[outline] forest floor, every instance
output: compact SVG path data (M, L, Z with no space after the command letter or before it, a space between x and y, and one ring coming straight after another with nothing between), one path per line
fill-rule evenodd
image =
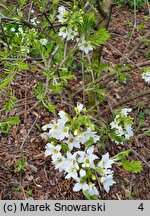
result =
M54 169L54 165L50 162L50 158L44 158L45 142L41 136L42 131L39 129L45 124L55 117L45 109L41 109L32 90L35 85L38 81L42 81L42 78L37 70L33 67L28 74L23 73L17 75L15 81L11 84L16 93L18 100L16 106L11 115L19 115L21 119L21 123L17 126L13 126L8 134L4 135L0 135L0 199L12 200L16 199L20 200L25 198L39 200L51 199L58 200L68 200L85 199L81 192L74 193L72 189L73 185L73 180L66 180L61 172ZM118 104L117 108L124 107L129 107L133 109L132 116L134 119L134 136L129 144L144 160L140 159L136 154L132 153L130 159L141 160L143 167L143 171L137 174L133 174L120 167L114 167L116 184L111 188L110 193L106 193L101 187L100 198L108 200L139 199L150 199L150 170L148 166L144 161L150 164L150 140L148 136L142 136L140 135L150 127L150 116L147 111L143 116L144 120L141 130L135 131L139 124L139 116L146 110L150 109L150 96L146 95L119 105L119 103L128 98L135 93L143 92L149 89L149 85L142 80L140 71L138 67L127 73L129 80L126 84L120 84L113 79L105 86L105 90L108 96L107 101L100 107L101 115L106 122L110 123L110 108L114 104ZM108 63L114 67L119 63L123 55L127 55L138 42L140 36L144 36L150 28L150 23L143 18L147 15L144 10L137 13L136 21L138 26L144 29L133 31L134 16L127 6L122 8L114 8L109 28L111 37L104 47L102 59L103 63ZM143 43L130 58L133 64L137 64L145 62L149 59L146 55L149 47ZM104 154L106 150L112 155L116 154L122 150L128 149L123 146L117 146L110 142L108 142L105 149L101 150ZM14 172L18 159L23 156L26 162L27 170L21 175ZM55 97L50 99L56 104L57 111L63 109L70 113L70 108ZM80 80L77 79L70 82L70 87L73 92L81 86ZM82 92L76 96L76 100L82 101ZM14 190L19 186L22 181L24 186L18 191ZM7 118L6 114L2 110L0 114L2 118ZM32 192L28 197L25 191L32 190ZM3 104L3 98L0 98L0 108ZM24 146L22 151L19 149L24 141ZM29 130L30 134L28 135Z

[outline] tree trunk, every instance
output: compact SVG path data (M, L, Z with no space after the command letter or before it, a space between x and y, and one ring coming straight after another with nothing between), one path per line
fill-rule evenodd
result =
M108 29L109 24L111 16L112 8L112 0L104 0L102 5L99 0L96 0L96 5L98 12L96 13L97 21L96 29L104 28ZM97 95L94 90L90 90L92 91L88 91L87 95L88 99L88 108L92 110L97 105L96 103L97 99ZM91 62L92 62L96 61L100 63L103 49L103 45L100 46L95 48L92 55ZM93 79L92 74L89 74L87 78L87 82L89 83L91 82L95 83ZM94 116L95 114L94 110L93 112L90 113ZM97 78L95 73L94 75L94 79Z

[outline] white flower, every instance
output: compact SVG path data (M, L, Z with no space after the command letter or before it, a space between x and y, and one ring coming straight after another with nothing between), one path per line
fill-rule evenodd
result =
M70 28L69 29L65 27L61 27L59 31L59 34L57 34L63 38L61 39L65 39L65 37L67 41L75 39L73 38L78 35L78 32L74 31Z
M126 117L128 113L132 111L133 110L129 108L125 108L121 110L121 113L125 115Z
M75 36L79 35L78 34L78 32L74 31L70 28L69 28L67 32L67 41L72 40L76 37Z
M115 162L113 160L109 158L109 153L108 152L104 155L103 155L101 160L98 164L98 168L99 167L103 169L104 168L105 169L112 168L112 164Z
M84 144L91 138L93 139L94 143L95 143L100 140L100 137L97 135L95 134L98 133L90 130L92 129L88 128L87 129L87 130L83 132L81 132L77 130L74 131L74 135L76 135L79 142L79 143Z
M123 142L125 139L129 139L132 135L133 137L133 133L131 125L132 123L130 117L127 116L130 111L131 113L132 109L128 108L125 108L121 110L120 113L119 113L115 116L114 121L110 123L111 129L115 129L115 133L118 137L122 138L122 141L119 141L119 142L114 139L112 139L117 145L119 144L123 144ZM131 123L127 124L125 120L125 119L129 119L130 120L129 122Z
M86 191L91 195L99 195L99 193L96 187L95 188L95 184L89 183L91 184L88 184L85 182L82 183L78 182L74 185L73 190L74 191L76 192L82 190Z
M115 131L116 135L121 136L124 134L124 130L123 130L122 126L118 126L117 130Z
M85 38L86 37L83 37L81 43L78 44L80 50L84 51L86 55L87 54L89 53L90 50L91 52L93 50L93 48L90 41L86 41Z
M71 166L69 170L68 168L68 173L65 177L65 179L71 178L71 177L76 180L78 180L78 172L77 174L78 169L72 167Z
M55 164L55 169L59 169L60 172L64 170L66 166L66 159L61 155L55 160L51 162Z
M87 152L83 151L78 151L77 154L79 155L78 162L81 163L82 163L82 167L88 167L95 168L94 160L99 158L97 156L93 154L94 148L92 145L90 148L88 148Z
M64 124L70 119L68 118L66 113L65 112L61 110L62 111L59 111L58 115L59 115Z
M45 157L49 156L50 154L51 156L53 161L55 162L57 159L61 157L60 149L61 151L61 145L54 146L53 143L47 143L46 148L45 146L46 150L45 153Z
M36 25L40 23L37 19L36 17L31 19L30 18L30 22L34 25Z
M22 27L19 27L18 30L22 35L23 33L23 31Z
M82 111L83 111L84 105L82 103L78 102L77 103L77 109L79 113Z
M119 122L115 121L114 121L110 123L111 129L116 128L120 127L118 126Z
M47 130L45 129L50 128L49 133L49 137L51 138L55 138L61 141L62 140L65 138L69 137L69 127L65 126L64 127L64 122L60 119L57 121L53 121L53 124L49 124L42 127L43 130Z
M93 139L94 143L95 143L100 140L100 137L97 135L94 134L98 133L90 130L92 129L88 128L87 129L84 134L84 135L87 139L87 142L91 137Z
M142 80L143 78L146 82L150 83L150 71L146 71L142 73Z
M57 35L61 36L64 40L67 36L68 34L67 28L65 27L61 27L59 31L59 34Z
M122 143L124 142L119 142L115 140L114 140L116 145L124 144Z
M79 168L78 162L76 158L77 156L77 154L76 153L72 154L69 152L67 152L67 161L65 169L66 172L69 172L71 168L74 168L78 170Z
M42 125L42 130L45 131L50 128L51 128L51 124L47 124L43 126Z
M85 132L82 132L77 129L74 131L74 134L77 138L78 142L82 144L86 144L84 143L88 141L88 139L85 135Z
M70 150L71 151L74 147L79 148L80 148L80 144L77 137L75 137L71 134L70 133L68 139L64 142L67 143Z
M62 132L62 126L61 122L59 122L53 121L53 124L49 124L48 128L49 127L50 128L49 132L49 136L52 138L54 138L59 139Z
M95 188L95 184L89 184L88 190L87 190L89 194L93 196L93 195L97 195L95 196L99 195L99 193L96 187Z
M64 138L68 138L69 136L69 127L65 126L63 126L61 127L59 132L61 133L59 135L58 133L58 138L56 138L60 140L60 141L64 139Z
M41 39L40 38L40 42L43 46L47 46L46 45L48 42L49 41L45 38Z
M112 175L109 175L101 177L101 182L103 185L106 192L108 193L110 189L110 185L111 186L116 182L113 180L113 176Z
M57 15L57 17L60 23L63 23L61 24L65 23L68 19L69 18L65 17L67 11L66 10L64 6L60 6L58 9L59 15Z
M33 8L31 11L32 15L34 12Z
M21 47L20 51L21 51L22 54L25 54L30 52L29 48L27 47Z
M130 125L126 125L125 130L126 128L125 138L128 139L133 136L133 134L132 127Z
M13 26L11 29L11 32L15 32L15 28Z
M82 190L86 190L87 191L89 187L89 185L85 182L82 183L78 182L74 185L73 190L74 191L76 192Z
M76 158L76 153L72 154L69 152L67 152L67 156L65 170L68 174L67 174L65 178L71 178L71 177L76 180L80 179L78 178L78 174L77 171L79 170L79 166L77 161Z

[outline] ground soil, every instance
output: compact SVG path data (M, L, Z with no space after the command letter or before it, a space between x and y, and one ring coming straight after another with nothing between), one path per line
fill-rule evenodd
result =
M25 198L38 200L53 199L67 199L68 200L85 199L81 192L74 193L72 189L73 185L73 181L64 179L63 174L54 169L54 165L50 162L50 158L44 158L45 142L41 135L42 131L40 130L41 126L49 122L54 116L45 109L38 106L34 106L37 101L32 90L37 80L42 82L42 79L36 70L33 67L29 74L23 73L16 76L17 83L15 82L11 84L16 93L18 100L16 107L10 115L19 114L21 121L20 125L12 127L8 135L0 135L0 199L6 200L25 199ZM147 12L144 10L137 13L137 25L146 24L143 30L133 30L133 26L129 26L134 20L134 16L127 6L120 9L114 8L112 18L109 27L111 37L105 46L102 58L102 62L115 66L119 63L122 55L127 55L132 48L138 43L138 39L140 35L144 35L148 32L150 25L144 18ZM115 178L116 184L113 186L108 194L101 188L100 199L150 199L150 171L147 165L141 160L143 164L143 171L138 174L133 174L115 165ZM108 98L105 104L101 105L101 111L104 111L107 106L119 102L124 99L129 97L134 92L142 92L148 89L149 85L142 80L140 72L138 68L128 73L129 81L125 83L120 84L114 80L110 81L105 88ZM143 126L140 131L136 131L138 124L138 115L139 111L150 108L149 96L145 96L131 101L123 105L123 107L133 107L139 102L144 101L142 107L134 108L132 114L134 118L134 126L135 136L131 139L130 146L150 164L150 141L149 137L140 137L139 134L141 134L150 127L150 116L146 115ZM149 47L144 43L134 54L130 59L136 64L148 60L146 53ZM122 150L126 150L125 146L116 146L114 143L108 142L105 149L101 150L103 154L108 150L112 156ZM26 172L21 175L13 172L18 159L23 156L27 166ZM57 105L57 111L63 109L71 113L70 109L66 104L62 104L56 97L50 99ZM40 116L30 133L24 144L23 152L19 149L38 115ZM79 88L80 84L79 79L73 81L73 87L71 81L70 84L72 91ZM110 122L111 113L108 111L101 116L106 122ZM25 89L27 100L27 109L33 109L25 115L24 108ZM8 118L6 112L1 111L1 118ZM20 185L20 182L24 183L19 192L14 189ZM28 197L24 192L30 189L33 193ZM133 153L129 159L141 159ZM81 100L81 94L76 96L76 100ZM0 100L0 107L3 103L3 97ZM131 40L129 33L133 32Z

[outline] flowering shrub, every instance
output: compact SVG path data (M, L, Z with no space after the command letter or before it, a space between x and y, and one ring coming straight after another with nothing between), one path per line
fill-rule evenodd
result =
M93 181L95 177L95 172L99 173L99 180L103 186L108 193L111 186L116 182L113 179L112 165L115 161L109 157L109 153L104 154L101 159L96 155L94 153L94 144L100 141L100 136L98 136L96 131L94 130L94 126L91 121L91 117L89 116L80 115L81 111L83 111L83 105L79 103L75 109L76 115L73 119L66 113L64 111L60 111L58 114L60 118L57 120L53 120L52 123L43 126L42 128L45 132L48 128L49 130L48 134L50 141L46 146L45 156L51 156L52 162L55 166L55 168L65 172L65 179L72 178L76 181L72 191L78 191L82 190L87 192L91 195L98 195L99 193ZM88 128L88 124L90 125Z
M1 79L0 88L7 92L6 96L10 98L4 106L4 110L10 112L15 105L17 99L9 84L13 81L17 73L21 74L19 70L28 72L34 67L41 70L32 86L39 104L43 105L47 110L53 113L55 112L55 105L51 101L51 94L57 95L58 99L62 99L62 92L65 95L72 93L68 87L67 82L76 76L76 72L80 71L78 78L82 77L83 99L85 103L86 98L84 94L87 94L88 107L92 114L92 109L99 108L99 104L103 102L107 96L104 90L100 88L99 82L96 78L100 77L100 82L105 81L104 77L105 73L113 71L112 65L104 64L99 63L99 54L97 57L97 47L105 44L110 36L106 28L100 28L100 24L97 17L98 9L94 0L86 3L83 1L67 1L66 7L60 5L60 1L50 1L44 0L39 2L37 1L30 5L38 8L43 20L35 16L34 10L29 11L28 20L22 9L19 9L11 14L11 9L7 10L2 20L2 26L1 38L4 48L0 50L0 55L4 61L4 68ZM59 118L42 127L43 131L48 131L49 142L46 144L45 157L50 156L55 168L64 173L65 179L72 178L74 182L73 192L82 190L86 197L91 198L96 198L100 193L97 182L99 182L107 193L110 191L110 187L115 184L113 166L114 163L132 172L138 172L142 169L139 161L125 161L124 159L131 151L122 152L115 156L111 157L108 152L100 156L96 153L97 148L107 140L115 142L117 145L126 143L133 135L132 125L134 120L128 115L132 110L126 108L116 111L114 119L109 125L100 123L100 119L95 125L82 104L78 103L75 109L75 116L70 116L62 110L58 113ZM19 124L19 118L11 118L0 120L0 132L8 133L11 125ZM142 74L142 78L149 83L150 81L150 73L148 68ZM119 66L119 71L117 76L120 82L127 81ZM50 6L50 13L46 13L48 3ZM72 94L69 102L73 101ZM20 8L24 5L23 0ZM9 15L10 19L6 20Z
M99 194L95 181L99 181L103 186L104 190L108 193L112 185L116 183L113 178L114 171L112 169L112 165L129 154L129 152L121 155L115 156L111 159L108 152L100 157L95 154L95 145L100 141L100 137L95 130L95 127L91 120L91 117L85 115L86 111L82 104L78 103L75 109L76 116L72 118L68 114L61 110L58 114L60 118L56 120L52 120L52 122L43 126L42 128L44 131L48 131L49 143L47 143L45 153L45 157L51 156L52 162L55 166L55 169L57 169L61 172L63 171L66 179L71 178L75 181L73 191L78 191L82 190L84 194L90 196L90 198L96 198ZM115 118L115 121L111 123L111 127L117 129L116 132L118 136L122 137L123 134L127 140L131 135L131 118L127 117L127 113L132 110L124 108L119 112ZM121 121L124 121L125 129L121 126Z

